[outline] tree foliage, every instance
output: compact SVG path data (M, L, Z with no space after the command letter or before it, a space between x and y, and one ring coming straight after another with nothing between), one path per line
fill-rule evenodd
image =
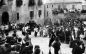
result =
M73 26L80 27L82 23L82 22L79 17L78 19L78 16L80 16L76 13L69 13L65 16L67 17L63 20L63 26L66 27L75 27Z

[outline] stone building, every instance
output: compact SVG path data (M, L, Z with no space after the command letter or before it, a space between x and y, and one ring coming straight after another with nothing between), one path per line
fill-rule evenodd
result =
M11 6L12 8L12 1L8 1L7 3L7 0L0 0L0 24L4 23L8 23L10 21L12 13ZM9 2L10 2L10 3L9 4ZM5 15L6 15L6 16L5 17Z
M52 23L56 22L54 21L59 21L59 19L64 18L65 18L64 15L65 14L61 14L53 15L53 10L57 9L55 10L61 9L65 9L69 10L73 9L82 10L82 0L51 0L45 4L45 18L47 18L51 19Z
M82 9L86 10L86 0L83 0L82 3Z
M8 19L9 22L22 23L27 23L31 20L35 21L37 24L42 24L43 26L44 22L44 5L42 4L42 0L3 0L5 4L6 5L1 6L0 11L0 21L1 19L0 23L2 24L2 18L3 12L7 12L9 16L9 21Z

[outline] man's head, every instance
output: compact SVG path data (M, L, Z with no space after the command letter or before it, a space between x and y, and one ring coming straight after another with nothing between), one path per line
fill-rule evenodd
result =
M29 46L29 42L26 42L26 46Z

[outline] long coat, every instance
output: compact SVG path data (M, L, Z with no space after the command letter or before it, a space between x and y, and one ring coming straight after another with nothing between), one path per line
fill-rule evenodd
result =
M78 46L77 46L73 48L72 53L73 54L83 54L85 50L85 47L82 48Z

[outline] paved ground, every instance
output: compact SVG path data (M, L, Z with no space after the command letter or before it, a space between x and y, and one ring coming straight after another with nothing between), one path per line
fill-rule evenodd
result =
M48 54L49 50L48 43L49 45L49 38L47 37L33 37L33 32L31 36L30 35L33 46L38 45L40 46L41 50L41 52L42 50L44 54ZM71 53L72 49L70 47L69 49L69 44L67 44L61 43L61 50L58 52L61 52L61 54L73 54ZM20 36L22 36L21 32L19 31L16 33ZM54 50L51 46L52 52L52 54L54 54L53 50L54 52ZM83 42L86 44L86 41ZM86 54L86 49L85 52L84 54ZM10 36L12 33L11 31ZM86 45L85 44L85 46L86 46Z
M35 45L39 45L42 50L44 53L44 54L48 54L49 50L48 44L49 42L49 38L38 37L36 38L33 37L32 40L32 44ZM69 45L65 44L61 44L61 48L60 52L63 54L71 54L71 50L73 49L69 48ZM54 54L53 50L54 52L54 50L51 46L52 52L52 54Z

